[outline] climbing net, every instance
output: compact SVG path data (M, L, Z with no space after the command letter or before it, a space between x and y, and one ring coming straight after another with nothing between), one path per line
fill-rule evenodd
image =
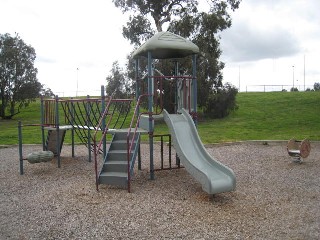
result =
M86 145L93 140L92 137L91 131L99 131L104 129L98 129L99 122L102 116L104 111L106 111L106 106L108 106L107 110L109 114L104 116L103 122L108 123L108 127L114 129L121 129L128 126L130 123L130 119L127 119L132 108L132 99L90 98L85 98L83 99L48 99L44 100L44 125L54 126L58 125L71 125L80 141Z

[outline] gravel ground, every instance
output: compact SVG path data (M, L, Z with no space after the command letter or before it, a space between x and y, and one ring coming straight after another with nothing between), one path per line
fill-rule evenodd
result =
M266 145L259 143L248 142L207 146L208 152L221 162L234 170L237 178L237 186L235 191L211 196L202 191L201 187L183 168L166 171L156 171L154 180L149 180L148 145L142 145L143 169L136 172L132 185L132 194L125 190L100 184L99 193L95 189L94 163L87 161L87 149L82 146L76 146L76 158L71 158L71 146L64 146L62 154L62 165L59 170L55 159L47 163L31 164L25 162L24 175L19 175L18 147L0 148L0 239L320 239L320 142L312 143L311 155L301 164L293 163L286 151L286 143L270 142ZM40 150L40 146L24 146L24 154ZM156 168L160 166L159 145L155 145ZM172 156L174 160L174 150Z

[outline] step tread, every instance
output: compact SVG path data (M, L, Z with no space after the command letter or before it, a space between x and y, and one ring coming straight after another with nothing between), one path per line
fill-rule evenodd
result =
M125 172L126 173L122 172L102 172L100 175L100 177L112 177L127 178L128 176L129 175Z
M110 152L108 153L112 153L115 154L113 153L118 154L119 153L120 154L127 153L127 149L122 150L120 149L121 150L116 149L112 149L108 151ZM131 154L133 151L132 149Z
M113 165L117 164L126 165L128 164L128 162L123 160L109 160L107 161L103 164L108 165Z

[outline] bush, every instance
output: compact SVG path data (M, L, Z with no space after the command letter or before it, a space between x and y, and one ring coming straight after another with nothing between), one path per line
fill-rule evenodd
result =
M314 90L316 91L320 91L320 83L319 82L315 82L317 83L314 83Z
M204 107L204 113L206 117L215 118L223 118L229 115L230 112L235 110L239 108L238 107L236 103L236 96L238 92L237 88L228 83L227 83L222 87L217 89L216 91L211 93L208 98Z
M295 87L294 89L293 87L289 90L292 92L298 92L299 91L298 88Z

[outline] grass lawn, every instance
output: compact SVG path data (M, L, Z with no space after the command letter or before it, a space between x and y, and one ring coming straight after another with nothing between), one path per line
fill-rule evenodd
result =
M320 91L316 92L282 92L240 93L236 96L239 109L224 119L200 119L198 126L199 135L204 143L214 143L235 141L248 140L287 140L294 137L298 139L307 138L311 140L320 140ZM9 145L18 143L18 134L17 123L19 119L25 124L40 124L40 102L38 101L25 108L12 120L0 120L0 145ZM40 127L28 127L23 129L23 143L41 143L41 132ZM156 128L155 134L164 133L168 132L167 128L165 124L158 124ZM67 133L67 142L70 142L70 138Z

